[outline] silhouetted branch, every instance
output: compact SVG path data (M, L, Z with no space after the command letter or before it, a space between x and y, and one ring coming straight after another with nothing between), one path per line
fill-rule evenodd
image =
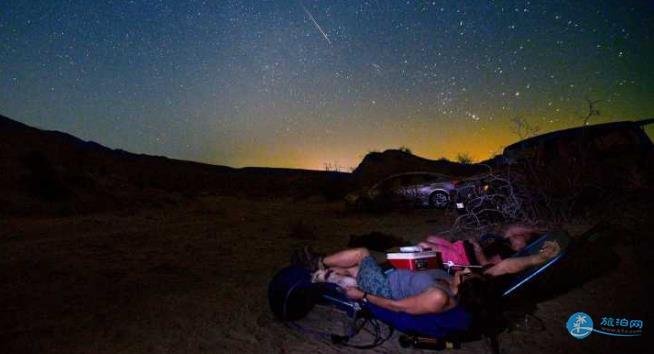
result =
M600 111L594 107L596 104L602 101L603 100L592 100L587 97L585 99L588 104L588 112L586 116L582 116L581 119L583 119L583 125L586 126L590 123L590 119L594 116L598 116L600 115Z

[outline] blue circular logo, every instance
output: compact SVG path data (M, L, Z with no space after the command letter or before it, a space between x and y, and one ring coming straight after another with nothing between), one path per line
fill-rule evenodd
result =
M593 322L590 316L583 312L578 312L571 315L566 323L566 327L570 335L577 339L581 339L585 338L591 334L593 330Z

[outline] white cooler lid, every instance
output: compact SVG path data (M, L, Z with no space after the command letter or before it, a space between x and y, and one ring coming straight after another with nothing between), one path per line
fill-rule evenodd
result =
M417 259L437 257L438 252L434 251L424 251L422 252L416 252L394 253L387 253L387 259Z

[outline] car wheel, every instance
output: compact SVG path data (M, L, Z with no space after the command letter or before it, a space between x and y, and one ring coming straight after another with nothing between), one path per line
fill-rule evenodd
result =
M430 195L429 202L430 206L434 208L442 209L446 208L449 203L449 194L443 191L435 191Z

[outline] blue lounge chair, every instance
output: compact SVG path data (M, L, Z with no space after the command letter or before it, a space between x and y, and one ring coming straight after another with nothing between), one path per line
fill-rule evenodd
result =
M558 243L562 251L556 256L545 263L522 272L513 277L503 292L501 296L506 297L510 295L532 280L536 278L541 274L545 272L552 266L560 261L565 256L570 240L568 234L562 231L548 233L531 242L527 247L516 253L513 257L522 257L537 254L541 249L545 241L554 241Z
M393 328L414 338L423 337L447 340L456 344L467 339L479 338L479 333L473 333L474 319L461 305L439 314L413 315L391 311L370 303L359 302L349 299L337 285L323 283L315 284L311 283L309 272L299 267L291 266L281 270L270 283L269 294L271 308L278 318L287 321L299 319L306 315L314 304L328 305L345 311L352 320L352 330L344 336L331 335L332 339L346 345L348 340L357 334L356 320L363 317L379 320ZM538 238L512 257L521 257L535 254L539 252L545 241L556 241L562 250L559 254L545 263L531 268L511 277L502 289L502 297L507 300L532 281L550 269L564 257L570 240L566 232L550 232ZM373 344L381 344L378 337ZM410 344L413 340L405 341Z

